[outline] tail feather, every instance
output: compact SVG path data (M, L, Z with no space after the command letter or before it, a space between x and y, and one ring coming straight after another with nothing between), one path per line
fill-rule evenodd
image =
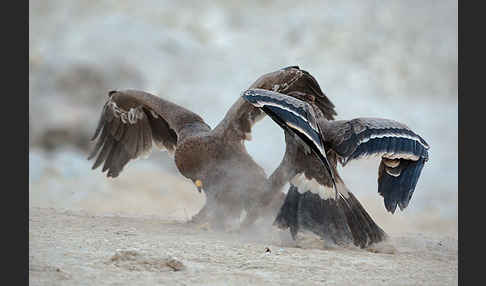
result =
M340 196L338 200L330 199L323 200L316 194L309 192L301 194L295 186L291 185L284 202L273 224L284 230L289 228L292 236L295 240L297 233L301 230L308 230L318 235L327 241L331 241L338 245L346 245L353 244L359 247L363 248L386 239L386 234L373 220L352 193L348 191L349 196L346 198Z
M299 231L298 216L299 203L301 198L301 194L299 194L295 186L291 185L286 196L283 204L281 207L273 224L277 226L282 229L286 229L289 228L293 239L295 240L298 229Z
M348 191L349 196L346 200L342 199L340 201L341 206L344 210L347 219L347 223L352 232L354 244L362 248L374 243L377 243L386 239L387 237L386 233L375 223L371 217L366 211L361 204L352 193Z
M345 245L353 242L352 233L347 222L345 211L341 206L338 201L331 199L323 200L316 193L307 192L302 195L298 206L297 221L301 229L310 230L327 241L331 241L338 245Z

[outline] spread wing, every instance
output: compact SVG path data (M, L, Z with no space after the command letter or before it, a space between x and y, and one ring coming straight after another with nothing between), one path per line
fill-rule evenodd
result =
M393 213L398 205L401 210L407 207L414 191L424 165L428 160L428 152L429 146L425 140L405 125L396 121L378 118L357 118L349 121L320 121L319 125L326 140L326 145L337 153L343 166L351 160L362 158L372 155L381 156L381 160L378 173L378 193L383 196L386 209Z
M287 147L286 156L291 156L288 151L295 144L300 146L305 149L307 153L313 152L326 168L328 177L331 181L332 185L335 185L334 176L329 162L327 158L326 152L318 125L316 121L316 115L311 105L301 100L280 93L262 89L249 89L243 92L242 97L254 106L260 109L268 115L286 132L286 141ZM287 138L290 134L293 139ZM300 143L293 143L297 141Z
M182 107L145 92L136 90L126 90L122 91L110 91L100 117L98 125L91 140L97 140L88 160L97 157L91 169L95 169L103 164L102 172L107 171L107 177L117 177L124 167L130 160L143 156L148 156L152 148L152 140L159 149L174 152L178 141L183 137L198 132L210 131L210 127L206 124L200 116Z

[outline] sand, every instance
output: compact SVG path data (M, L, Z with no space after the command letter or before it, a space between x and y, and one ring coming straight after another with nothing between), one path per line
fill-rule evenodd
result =
M457 239L450 236L415 233L392 235L390 241L378 247L377 251L352 248L323 248L321 243L315 239L312 243L302 241L293 245L277 229L269 228L266 233L251 235L235 232L219 232L192 224L148 217L96 216L83 212L31 207L29 211L29 285L329 285L457 285Z
M457 216L445 216L432 207L420 208L415 199L404 212L386 213L381 197L373 191L361 192L357 197L373 218L390 235L390 241L369 249L347 248L324 248L324 242L306 234L293 243L288 232L282 232L271 226L273 217L258 221L255 228L245 234L236 231L216 232L207 226L186 223L204 204L206 195L198 193L191 182L177 173L164 170L160 163L147 160L138 160L129 165L120 178L108 179L100 172L93 172L82 153L67 151L49 155L32 149L29 158L29 285L358 285L457 285L458 274ZM156 159L165 153L154 153L152 157Z

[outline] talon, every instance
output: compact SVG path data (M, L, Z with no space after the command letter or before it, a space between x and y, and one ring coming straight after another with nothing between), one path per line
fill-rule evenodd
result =
M201 193L203 185L201 180L197 179L194 183L196 186L199 193Z

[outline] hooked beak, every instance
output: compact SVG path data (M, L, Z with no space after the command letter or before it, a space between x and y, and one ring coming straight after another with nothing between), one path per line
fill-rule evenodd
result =
M201 193L202 189L202 181L198 179L194 182L196 186L199 193Z

